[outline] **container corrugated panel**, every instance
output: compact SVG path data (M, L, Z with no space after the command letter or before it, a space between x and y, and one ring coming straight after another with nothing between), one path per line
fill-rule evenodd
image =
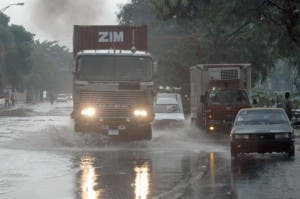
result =
M79 51L86 50L92 50L111 49L130 50L134 46L136 50L147 51L147 26L81 26L75 25L73 35L73 52L75 57Z

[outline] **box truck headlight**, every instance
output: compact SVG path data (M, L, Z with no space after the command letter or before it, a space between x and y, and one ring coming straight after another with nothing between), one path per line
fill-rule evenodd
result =
M142 109L137 109L135 110L134 111L134 116L139 117L147 117L148 116L148 112L146 110Z
M91 118L95 116L96 114L96 108L89 106L90 107L86 107L81 110L81 115L87 117Z

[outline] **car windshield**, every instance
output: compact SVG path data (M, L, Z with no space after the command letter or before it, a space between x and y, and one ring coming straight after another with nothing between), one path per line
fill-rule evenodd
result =
M129 56L101 55L97 56L93 55L83 56L79 57L78 62L78 77L80 80L93 81L148 81L152 79L152 59L149 57L133 56Z
M249 100L246 91L242 90L211 90L209 94L208 104L211 105L227 105L238 104L242 105L245 104L249 104Z
M236 120L235 125L239 126L240 125L259 125L278 124L287 124L290 122L289 121L284 111L280 110L242 110L237 116Z
M179 107L178 104L156 104L155 107L155 113L182 113L182 112Z

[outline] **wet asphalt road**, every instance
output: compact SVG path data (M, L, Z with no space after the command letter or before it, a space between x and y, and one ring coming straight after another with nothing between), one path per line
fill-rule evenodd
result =
M290 160L284 155L279 154L267 155L246 155L234 161L231 160L229 150L229 139L227 135L205 135L198 130L190 127L183 129L173 129L154 131L152 141L124 141L112 140L104 136L93 134L79 134L73 132L73 123L69 116L71 109L71 103L65 103L52 105L46 104L35 105L15 112L9 116L0 116L0 198L60 199L76 198L81 199L114 199L133 198L137 199L160 198L190 198L194 199L203 198L300 198L300 145L296 144L296 156L294 160Z

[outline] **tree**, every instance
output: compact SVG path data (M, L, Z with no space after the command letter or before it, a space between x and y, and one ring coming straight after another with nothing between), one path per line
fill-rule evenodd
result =
M31 53L33 40L33 36L30 32L26 31L24 27L15 25L9 25L9 18L0 12L0 54L1 60L0 65L1 63L2 83L3 85L7 84L11 85L13 89L24 90L24 76L30 72L31 66L31 61L29 58Z
M251 1L243 0L235 0L231 1L221 0L216 1L212 0L167 0L163 1L155 0L150 0L153 6L157 17L164 20L176 17L176 19L185 21L191 25L189 29L194 33L200 45L204 51L210 54L203 54L209 62L213 59L218 61L227 61L225 60L235 61L244 60L252 63L254 71L255 80L259 80L258 76L266 77L269 68L273 66L273 60L280 59L288 59L295 63L299 63L300 42L300 2L293 0L255 0Z
M71 62L72 59L71 54L67 48L59 45L56 41L47 41L41 42L37 40L34 43L33 47L33 51L30 59L32 60L32 69L31 73L27 76L26 81L27 89L31 92L29 96L30 100L34 100L40 97L42 91L46 90L60 92L58 91L71 92L72 83Z

